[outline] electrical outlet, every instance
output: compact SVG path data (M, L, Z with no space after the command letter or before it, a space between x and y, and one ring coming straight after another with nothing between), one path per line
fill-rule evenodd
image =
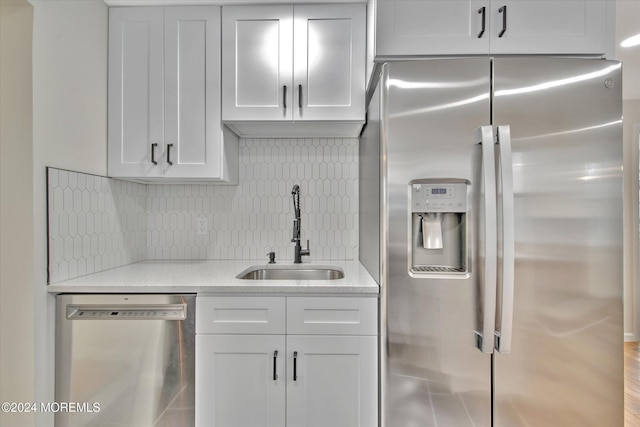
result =
M208 227L208 220L205 216L204 218L198 218L197 221L197 235L207 235L209 230Z

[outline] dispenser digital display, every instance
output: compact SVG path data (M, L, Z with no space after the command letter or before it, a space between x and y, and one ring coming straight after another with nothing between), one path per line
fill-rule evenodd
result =
M467 272L466 251L466 244L467 240L466 229L467 191L468 181L450 178L441 180L431 179L414 180L410 184L411 219L409 223L411 240L410 251L410 272L415 275L428 274L450 274L457 275Z
M412 185L412 210L415 212L466 212L466 183L436 184L418 183L414 182Z

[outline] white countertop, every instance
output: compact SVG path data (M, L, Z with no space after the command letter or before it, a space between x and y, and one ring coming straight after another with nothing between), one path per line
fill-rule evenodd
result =
M306 262L301 265L339 266L344 272L344 278L332 280L249 280L237 279L236 275L249 267L257 265L271 268L265 261L238 260L155 260L140 262L49 285L48 292L55 293L270 293L359 294L379 294L379 287L359 261L338 261ZM293 265L289 262L279 262L276 266Z

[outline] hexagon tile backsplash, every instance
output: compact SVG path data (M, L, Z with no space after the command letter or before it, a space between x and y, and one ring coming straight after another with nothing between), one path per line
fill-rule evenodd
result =
M297 183L301 188L302 233L303 247L309 239L312 260L352 260L358 257L358 138L330 139L309 138L305 139L240 139L240 177L238 186L207 184L140 184L52 168L48 168L49 242L49 275L52 283L147 259L238 259L255 260L266 259L266 252L275 251L279 261L293 261L293 245L290 241L293 223L292 186Z

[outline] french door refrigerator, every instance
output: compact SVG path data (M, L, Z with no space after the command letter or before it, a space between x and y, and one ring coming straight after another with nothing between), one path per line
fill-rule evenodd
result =
M410 61L385 64L369 108L368 124L360 141L360 258L381 285L381 426L386 427L600 427L623 426L622 207L621 63L603 60L568 58L494 58L484 57Z

